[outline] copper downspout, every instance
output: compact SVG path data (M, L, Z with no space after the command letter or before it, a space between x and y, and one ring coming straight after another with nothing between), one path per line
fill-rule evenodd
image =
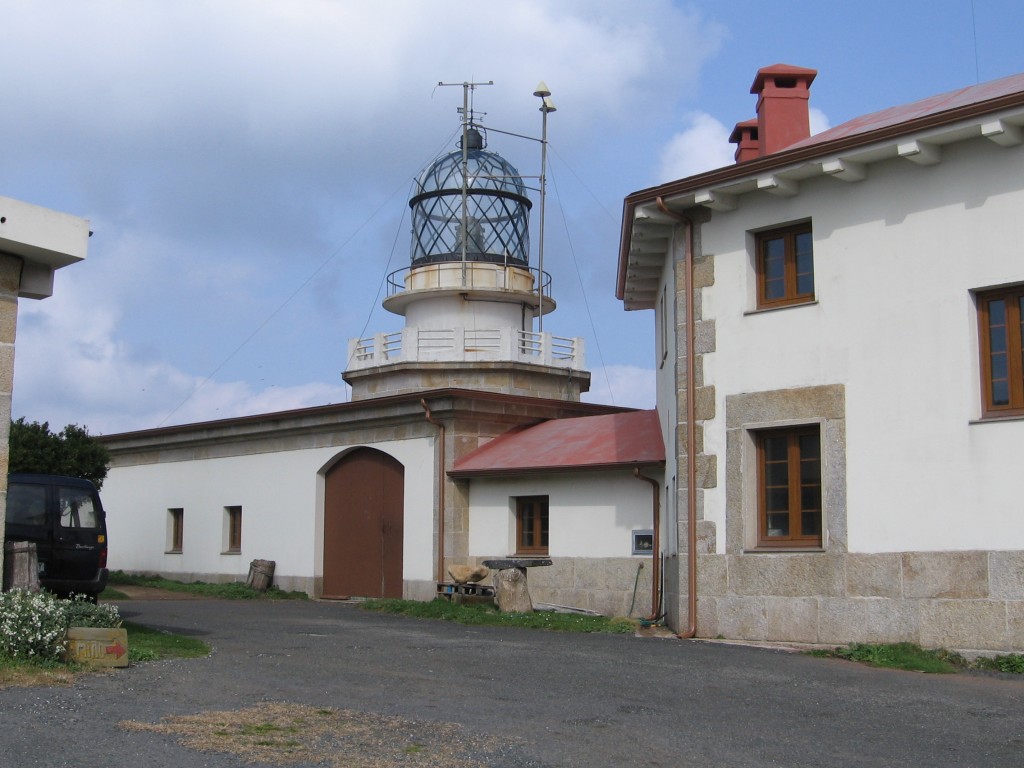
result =
M685 271L686 317L686 401L687 506L688 592L688 620L686 629L678 633L679 638L693 638L696 634L697 567L696 520L696 489L695 370L694 352L695 346L693 294L694 246L693 220L688 217L669 210L659 195L654 201L660 211L686 226Z
M445 449L446 427L434 419L425 399L421 399L419 404L424 408L427 422L438 428L439 433L438 492L439 501L438 522L438 548L437 581L442 583L445 579L445 571L444 567L445 551L444 541L445 529Z
M652 609L648 621L655 621L661 617L661 584L660 551L660 482L640 474L640 467L634 467L634 475L637 479L645 480L652 485L652 515L653 521L652 564L653 568L652 583Z

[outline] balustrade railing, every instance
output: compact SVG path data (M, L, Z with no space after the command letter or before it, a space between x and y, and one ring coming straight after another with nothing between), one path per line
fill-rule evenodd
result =
M349 340L348 370L356 370L399 362L487 361L506 360L582 370L584 366L584 344L582 339L556 336L552 334L510 329L466 329L462 328L434 329L407 328L397 332L375 334L374 336Z

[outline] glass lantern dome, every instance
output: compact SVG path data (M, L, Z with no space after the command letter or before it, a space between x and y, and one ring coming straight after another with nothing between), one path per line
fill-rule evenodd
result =
M413 267L440 262L467 261L498 263L521 267L528 266L529 252L528 222L531 205L518 170L498 154L485 150L483 136L477 128L471 126L466 132L466 210L463 216L463 178L464 160L462 148L449 152L427 166L417 179L414 193L409 202L412 212L411 258Z

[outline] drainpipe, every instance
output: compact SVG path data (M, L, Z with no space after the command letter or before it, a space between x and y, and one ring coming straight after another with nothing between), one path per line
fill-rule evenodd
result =
M444 567L445 551L444 539L445 533L445 444L446 430L444 424L434 419L425 399L421 399L420 403L425 411L426 420L432 425L438 428L439 432L438 484L439 509L438 514L438 547L437 582L444 582L445 571Z
M695 369L694 352L695 346L693 292L694 250L694 229L692 219L668 209L662 197L658 196L655 200L658 210L686 226L686 239L684 271L686 302L686 327L685 348L686 368L685 372L687 397L686 418L687 436L686 441L687 507L688 535L687 539L688 561L688 620L686 629L677 634L681 638L693 638L696 634L697 569L696 518L696 464Z
M661 579L660 556L660 482L640 474L640 467L634 467L634 475L637 479L649 482L652 487L652 522L653 526L652 569L652 609L648 620L653 622L661 617Z

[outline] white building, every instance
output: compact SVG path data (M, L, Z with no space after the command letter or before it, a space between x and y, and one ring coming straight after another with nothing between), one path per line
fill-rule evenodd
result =
M518 171L485 146L485 133L467 112L461 146L426 166L411 199L413 234L410 266L390 275L385 308L406 318L401 332L351 340L345 379L352 387L352 403L104 437L114 460L102 492L108 513L111 568L156 573L188 580L239 580L255 558L275 561L275 583L319 597L366 596L432 599L449 566L518 554L552 559L553 567L537 569L530 579L533 600L614 613L654 614L658 603L656 528L664 459L661 435L651 413L578 402L589 386L581 340L534 330L534 320L555 309L549 277L530 267L528 228L531 204ZM614 438L623 428L643 439L622 442ZM572 427L549 431L552 420L572 421Z
M831 643L904 640L959 649L1024 651L1024 475L1017 452L1024 443L1024 76L1011 77L870 114L810 137L806 107L815 71L779 64L759 71L750 92L757 94L757 118L736 125L737 164L631 194L625 199L617 294L628 310L653 309L658 351L658 403L667 454L666 610L674 628L696 636Z

